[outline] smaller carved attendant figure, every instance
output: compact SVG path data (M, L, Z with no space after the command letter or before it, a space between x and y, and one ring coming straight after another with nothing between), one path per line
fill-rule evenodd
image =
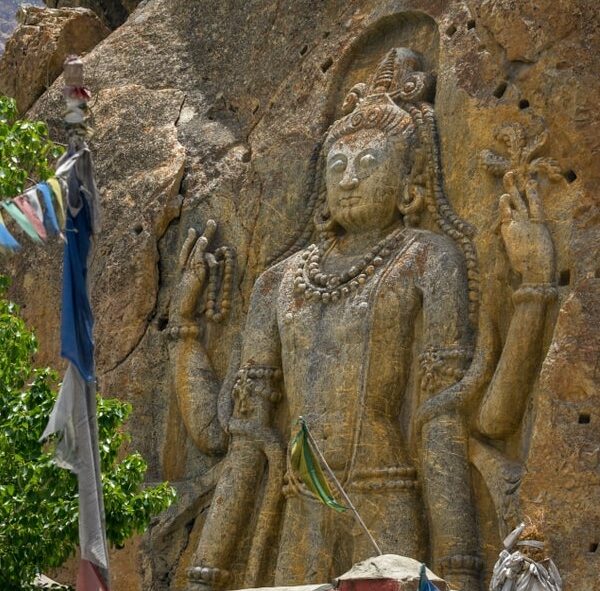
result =
M562 581L559 573L552 559L544 556L544 542L539 539L541 537L537 527L533 522L527 526L522 522L504 541L505 548L500 554L494 567L492 579L490 585L490 591L562 591Z

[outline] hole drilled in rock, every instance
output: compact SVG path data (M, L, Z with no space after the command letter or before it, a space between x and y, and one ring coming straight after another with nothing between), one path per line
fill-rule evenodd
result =
M168 318L166 317L159 317L157 321L157 329L162 332L167 326L168 324Z
M507 81L503 81L498 84L498 85L494 91L493 94L496 98L500 99L504 94L507 88Z
M598 549L599 545L599 543L597 542L591 542L589 546L589 552L592 553L596 553Z
M568 183L570 183L574 182L577 178L576 174L573 170L569 170L564 173L564 176Z
M446 35L449 37L451 37L456 33L457 29L455 25L451 25L446 31Z
M327 71L331 66L333 63L333 59L330 57L329 57L320 65L322 66L320 66L323 73L327 72Z
M578 423L581 424L589 424L591 421L591 415L588 413L580 413L578 419Z
M570 271L571 270L568 269L560 271L559 276L559 285L561 286L565 286L570 284Z
M519 108L523 110L523 109L527 109L530 105L529 101L526 99L521 99L518 104Z
M467 29L470 30L476 27L476 23L475 20L472 19L467 22Z
M136 224L133 228L132 230L135 235L138 235L142 233L143 229L143 225L141 224Z

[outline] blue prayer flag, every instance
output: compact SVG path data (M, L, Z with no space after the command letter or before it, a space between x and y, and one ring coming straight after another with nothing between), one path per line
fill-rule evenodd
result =
M0 214L0 247L15 251L20 249L20 245L8 230L5 225L2 217Z
M426 572L426 568L425 564L421 564L420 577L418 591L439 591L438 587L435 586L428 578Z
M71 211L67 209L66 231L68 239L64 249L64 270L62 304L61 337L61 355L71 361L78 369L84 380L88 382L94 380L94 368L93 317L87 291L87 262L92 231L89 209L86 199L81 199L81 209L76 216L71 215Z
M45 183L40 183L35 187L41 192L45 206L44 219L44 224L48 233L59 234L60 230L55 211L52 202L52 195L50 187Z

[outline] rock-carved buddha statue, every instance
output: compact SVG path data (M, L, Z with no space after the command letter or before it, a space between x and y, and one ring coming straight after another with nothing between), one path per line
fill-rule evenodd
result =
M472 228L455 214L445 195L432 99L433 79L423 70L421 56L408 49L391 49L368 83L355 85L346 99L343 116L327 130L317 163L314 194L314 243L290 253L266 270L255 283L244 332L241 363L233 391L223 393L201 342L194 316L214 258L207 249L216 227L210 220L201 236L191 229L180 256L181 278L171 301L171 357L178 400L187 431L201 450L209 454L228 449L189 575L189 589L225 588L231 584L231 564L245 564L244 587L268 583L291 585L324 582L375 553L368 539L349 513L340 514L320 503L290 466L288 443L297 430L296 419L302 415L323 455L383 551L428 561L452 586L465 591L481 589L481 560L469 472L466 400L478 377L471 375L477 339L478 271ZM479 429L492 437L519 425L523 402L518 398L532 380L531 358L537 346L547 300L553 294L553 251L533 181L521 189L510 172L504 179L507 192L501 199L502 235L512 268L523 275L523 285L514 293L515 312L502 355L480 406ZM219 416L219 396L234 398L232 416ZM251 528L250 550L241 557L240 541ZM428 216L430 230L421 226L422 217Z

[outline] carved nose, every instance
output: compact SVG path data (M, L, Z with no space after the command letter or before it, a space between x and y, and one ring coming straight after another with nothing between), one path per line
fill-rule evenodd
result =
M359 182L358 178L356 177L352 177L350 178L343 178L339 183L340 188L344 190L350 190L354 189L358 186Z

